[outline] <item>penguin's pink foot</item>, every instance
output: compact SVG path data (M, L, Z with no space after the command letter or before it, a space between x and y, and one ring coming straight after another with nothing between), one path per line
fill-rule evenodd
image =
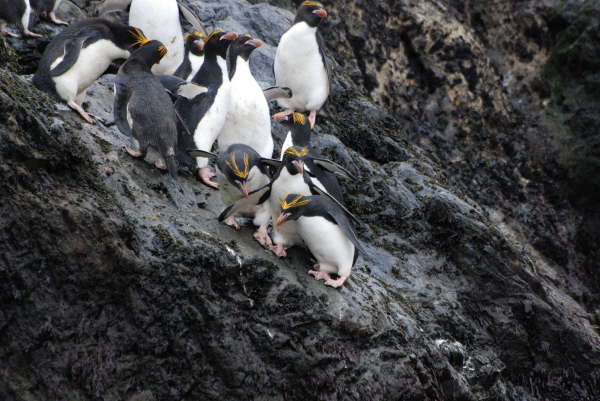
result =
M320 271L320 266L318 263L313 265L313 270L316 271Z
M67 25L69 24L65 21L59 19L54 12L55 11L53 11L49 13L50 20L54 23L58 25Z
M276 256L281 257L286 257L287 255L286 249L281 245L279 244L277 245L272 245L270 248L270 249Z
M158 158L160 159L156 159L154 163L157 168L163 170L167 170L167 167L165 163L162 159Z
M3 28L0 32L1 34L9 36L15 38L20 38L20 35L13 33L4 29Z
M219 184L215 182L211 181L211 178L215 177L215 173L209 168L205 167L203 168L198 169L198 175L200 180L205 184L210 187L217 189L219 188Z
M334 288L338 288L342 286L344 284L348 277L345 277L341 276L336 280L334 280L330 278L325 280L325 285L330 286Z
M43 37L43 35L35 33L27 29L25 29L24 32L24 36L26 37L35 38L39 38Z
M315 279L318 280L325 280L326 282L329 280L331 280L330 274L327 272L319 270L309 270L308 274L314 276Z
M95 122L94 118L89 114L78 104L74 101L70 101L66 104L74 110L77 111L84 120L90 124L94 124Z
M270 249L273 245L272 241L269 235L268 236L267 227L265 226L260 226L258 230L253 234L254 239L257 241L264 247L268 249Z
M129 155L135 158L140 158L146 156L141 152L137 151L133 149L127 145L124 145L123 148Z
M317 112L316 110L311 110L308 117L310 124L311 129L313 129L316 124L316 120Z
M283 118L294 113L294 110L290 109L288 109L281 112L277 113L272 116L272 119L276 121L280 121L284 119Z
M224 220L223 219L223 223L229 226L235 228L233 229L238 230L240 229L240 225L239 224L236 220L234 216L230 216Z

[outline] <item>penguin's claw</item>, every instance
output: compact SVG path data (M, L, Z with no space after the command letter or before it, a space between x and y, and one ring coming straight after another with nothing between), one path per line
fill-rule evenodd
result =
M236 220L234 216L229 216L227 219L223 220L223 223L229 226L235 228L233 229L238 230L240 229L240 225L239 224Z
M317 281L321 280L325 280L327 284L327 282L332 280L328 272L323 271L319 270L309 270L308 274L314 276L314 277Z
M13 33L3 29L3 30L0 31L0 33L14 38L20 38L20 35L16 34Z
M161 170L167 170L167 167L165 163L162 159L156 159L154 163L157 168Z
M94 124L96 122L95 121L92 116L85 111L81 106L74 101L70 101L66 104L74 110L78 112L83 119L90 124Z
M213 188L217 189L219 188L219 184L210 180L213 177L215 177L215 174L209 167L199 168L198 173L199 179L206 185Z
M281 245L279 244L277 245L271 246L270 249L276 256L281 257L286 257L287 255L286 249Z
M44 35L38 34L28 30L24 30L24 35L25 37L36 38L42 38L43 36Z

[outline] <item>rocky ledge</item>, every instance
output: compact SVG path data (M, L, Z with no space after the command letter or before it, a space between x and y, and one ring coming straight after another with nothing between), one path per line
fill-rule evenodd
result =
M560 162L561 147L554 135L564 125L556 109L578 106L555 98L582 83L574 76L560 87L548 85L544 77L564 54L555 49L565 33L584 23L586 36L597 34L597 19L582 23L581 2L539 2L426 0L418 2L351 0L325 3L332 17L323 31L336 71L333 93L315 133L314 150L341 163L355 174L353 181L343 182L348 207L366 223L357 230L368 253L360 258L347 284L340 290L326 288L306 274L311 255L298 248L286 259L277 259L252 240L250 226L236 232L215 222L222 207L218 193L199 185L188 171L179 175L186 205L176 208L161 173L145 162L133 160L120 150L127 140L114 126L89 125L30 85L30 75L48 39L25 42L0 38L0 399L6 400L543 400L595 400L600 398L599 295L597 209L577 203L569 168ZM186 1L206 25L249 33L267 42L252 58L252 67L262 84L272 84L271 64L278 39L293 18L293 4L285 0L253 4L242 0L200 1ZM106 75L88 91L89 110L111 121L113 75ZM89 0L65 2L58 14L74 19L92 12ZM598 42L576 49L584 55L598 49ZM41 23L36 30L51 35L57 28ZM274 127L279 144L283 133Z

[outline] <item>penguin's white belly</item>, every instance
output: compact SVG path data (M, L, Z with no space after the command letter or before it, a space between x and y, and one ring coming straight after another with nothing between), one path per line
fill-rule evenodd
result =
M194 132L194 141L198 149L210 151L213 143L220 133L225 122L230 103L230 81L223 81L212 104L197 126ZM206 167L208 163L208 159L204 158L197 158L197 165L199 168Z
M349 276L353 263L355 250L355 246L347 237L344 232L339 226L324 218L319 216L301 216L297 222L297 229L305 244L320 265L320 268L331 273L336 273L342 276Z
M277 86L291 87L293 95L290 99L278 99L279 105L284 108L289 108L300 111L317 110L321 108L329 94L329 86L327 74L318 46L316 35L316 28L312 28L303 22L293 25L282 37L275 56L274 69Z
M22 14L21 22L25 30L29 29L29 25L31 10L32 10L30 4L29 0L24 0L25 6L26 8L23 15Z
M55 84L56 90L60 97L68 101L74 100L77 95L83 92L99 78L107 69L112 61L119 58L128 58L129 52L118 47L112 41L105 39L101 39L82 49L77 60L68 71L61 75L53 78ZM64 57L60 57L52 63L50 70L58 65Z
M233 144L240 143L252 147L262 157L271 158L274 146L271 131L269 107L262 90L252 75L247 65L238 65L238 71L231 82L231 103L223 129L219 137L219 149L224 150Z
M290 194L311 195L309 187L304 182L302 176L298 174L291 176L284 167L277 180L273 183L269 200L271 212L271 216L274 223L281 212L280 202L286 195ZM296 221L288 221L278 227L273 227L273 241L277 244L287 247L295 245L299 245L303 243L302 239L299 235Z
M186 79L187 82L191 82L194 77L201 67L204 61L204 56L197 56L193 54L190 53L188 57L190 62L191 67L191 71L187 78Z
M179 18L179 10L176 0L133 0L131 4L129 18L129 25L140 28L149 39L161 41L167 48L168 52L159 64L155 64L152 68L152 72L156 74L173 74L183 60L184 50L184 42L182 34L182 30Z

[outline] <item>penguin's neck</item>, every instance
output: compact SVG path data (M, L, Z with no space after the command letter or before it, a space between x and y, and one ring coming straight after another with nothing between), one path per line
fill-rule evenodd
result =
M229 80L226 60L215 54L205 54L204 61L200 69L194 78L193 82L200 85L208 87L220 87L222 83Z
M231 64L229 74L230 80L233 80L234 76L238 79L241 78L246 78L251 74L249 66L249 61L244 59L240 55L233 60Z

